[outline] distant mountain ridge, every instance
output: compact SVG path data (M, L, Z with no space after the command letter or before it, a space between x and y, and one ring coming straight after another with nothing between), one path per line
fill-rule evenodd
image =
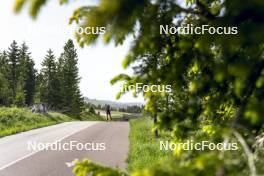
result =
M118 108L125 108L129 106L141 106L145 104L143 103L131 103L133 102L129 103L130 102L126 103L118 102L106 100L105 100L89 99L88 97L84 97L84 101L87 103L90 103L96 106L101 105L101 106L105 106L107 104L111 106L111 107Z

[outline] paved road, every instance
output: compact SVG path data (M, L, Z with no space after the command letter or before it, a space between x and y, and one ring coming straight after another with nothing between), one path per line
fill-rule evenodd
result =
M126 169L126 165L125 161L127 156L129 144L128 140L129 126L128 122L70 122L61 124L34 130L6 137L0 139L0 175L5 176L72 176L72 171L71 161L75 159L81 160L85 158L89 159L107 166L118 167L122 169ZM57 143L69 147L70 141L74 144L82 144L79 149L85 145L87 146L88 150L82 149L78 151L76 145L71 151L59 150L60 149L54 150L33 151L28 149L28 141L40 143L52 143L57 141ZM103 150L105 144L105 150Z

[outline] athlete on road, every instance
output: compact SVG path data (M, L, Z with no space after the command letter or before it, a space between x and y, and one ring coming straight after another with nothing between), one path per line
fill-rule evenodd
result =
M112 121L111 112L111 110L110 105L107 105L106 108L107 121L108 121L108 117L109 115L109 120Z

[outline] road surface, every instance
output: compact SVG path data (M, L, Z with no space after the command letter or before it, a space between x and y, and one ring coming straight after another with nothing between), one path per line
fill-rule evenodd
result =
M71 162L75 159L81 160L85 158L89 159L95 162L100 163L106 166L115 167L122 169L126 169L126 161L129 144L128 138L129 130L129 126L128 122L69 122L61 124L29 131L14 135L0 138L0 176L70 176L74 175L72 172L72 166ZM46 150L29 149L29 143L33 146L33 144L48 144L56 142L62 146L67 144L68 148L64 149L55 148ZM73 145L72 149L68 150L71 142L80 146L79 148ZM88 146L86 149L82 146Z

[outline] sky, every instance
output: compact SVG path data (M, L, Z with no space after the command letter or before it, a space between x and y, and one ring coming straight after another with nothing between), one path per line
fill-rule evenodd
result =
M69 39L73 39L77 48L78 58L79 74L81 78L80 87L83 96L94 99L117 101L116 99L116 95L120 88L120 84L112 86L110 83L111 78L120 73L125 73L132 74L132 69L124 70L121 65L123 59L129 50L129 47L132 40L128 38L122 46L115 47L113 43L106 45L100 40L95 44L91 46L85 46L83 49L79 47L74 38L74 32L77 26L68 24L69 18L74 10L84 4L87 5L94 5L97 3L93 0L84 0L74 1L67 5L60 6L58 1L50 0L43 9L42 8L37 20L33 20L28 14L28 9L24 8L22 12L18 14L15 14L12 9L13 8L14 0L6 0L0 2L0 19L1 23L0 28L0 52L8 48L13 40L16 40L21 45L24 41L28 45L32 56L36 64L36 68L39 70L48 49L52 49L57 57L59 56L63 49L65 42ZM135 98L129 93L118 100L120 102L144 102L142 97Z

